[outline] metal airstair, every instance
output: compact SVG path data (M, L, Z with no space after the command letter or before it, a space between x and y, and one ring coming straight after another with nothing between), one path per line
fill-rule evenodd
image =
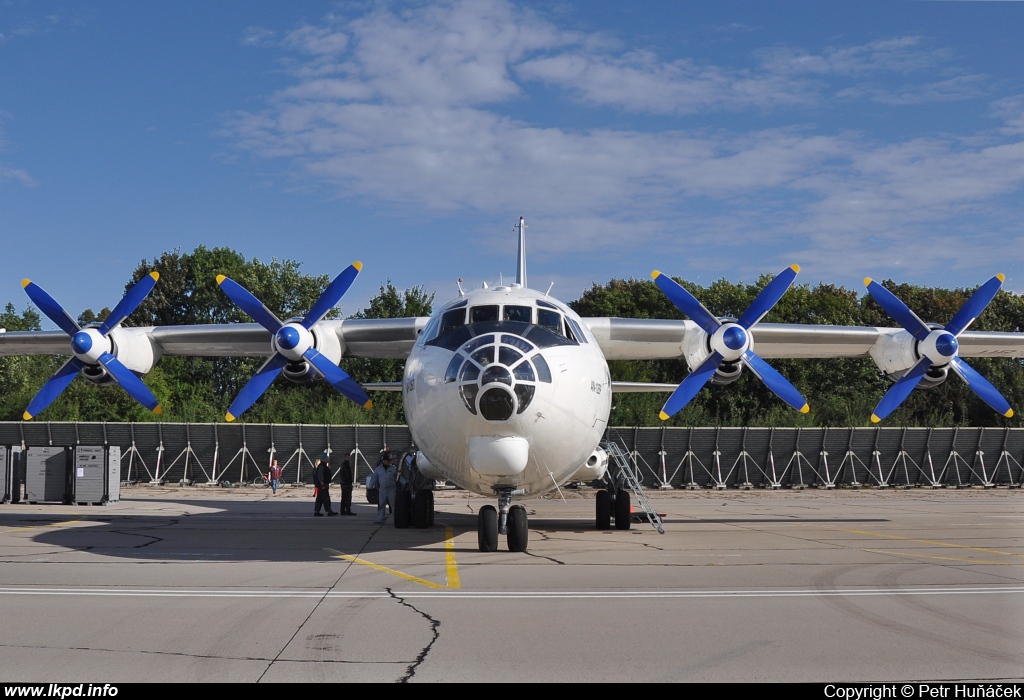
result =
M663 524L660 516L654 508L641 485L629 456L618 443L613 440L606 440L602 445L614 466L609 470L610 474L617 470L617 475L611 478L616 487L623 483L627 485L634 494L636 503L639 505L647 519L659 533L664 534Z

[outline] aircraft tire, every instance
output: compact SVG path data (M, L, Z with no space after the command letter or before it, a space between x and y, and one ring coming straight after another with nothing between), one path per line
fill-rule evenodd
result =
M628 491L621 489L616 492L615 504L614 508L615 512L615 526L617 530L630 530L632 517L630 505L630 496Z
M601 530L606 530L611 529L611 517L612 513L611 504L611 494L606 490L599 490L596 496L596 529Z
M491 505L486 505L480 508L478 519L478 540L479 550L483 552L493 552L497 550L498 542L498 529L496 508Z
M411 518L412 504L411 492L406 488L398 488L395 498L394 524L397 529L405 529L409 527Z
M513 505L509 512L509 526L507 537L507 542L509 551L514 552L524 552L527 550L529 533L527 512L523 506L519 505Z
M423 489L417 492L416 497L413 502L413 526L420 529L428 528L431 524L433 505L433 492L427 489Z

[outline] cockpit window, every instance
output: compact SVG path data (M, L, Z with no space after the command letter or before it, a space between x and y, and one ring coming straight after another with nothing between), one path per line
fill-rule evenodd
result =
M448 311L443 314L442 318L440 334L442 335L455 328L465 325L465 309L461 308Z
M559 313L541 308L538 311L538 325L549 330L556 335L564 337L562 326L562 318Z
M506 305L503 309L503 317L505 321L515 321L527 323L532 323L532 308L528 306Z
M565 318L566 323L571 327L577 341L583 343L587 343L586 337L581 326L576 321L567 315Z
M470 313L471 323L477 323L498 320L498 311L499 307L496 305L487 305L483 306L475 306L470 309Z

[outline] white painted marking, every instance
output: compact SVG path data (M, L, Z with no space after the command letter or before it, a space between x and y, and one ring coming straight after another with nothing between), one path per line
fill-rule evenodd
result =
M697 590L631 591L508 591L422 590L394 591L393 595L404 598L529 599L650 599L777 598L794 597L801 598L879 596L967 595L1008 594L1024 594L1024 585L1007 586L910 588L876 588L825 590L806 589L701 591ZM0 587L0 595L136 597L193 598L296 599L321 599L390 598L392 594L385 591L321 591L306 589L302 590L168 589L69 588L17 587Z

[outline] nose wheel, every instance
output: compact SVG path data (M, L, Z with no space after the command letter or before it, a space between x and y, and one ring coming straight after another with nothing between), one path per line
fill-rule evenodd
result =
M488 505L481 507L478 516L478 540L479 550L483 552L497 551L499 534L506 534L508 549L512 552L523 552L527 551L529 531L527 512L523 506L510 504L515 491L510 488L497 489L498 497L498 508Z

